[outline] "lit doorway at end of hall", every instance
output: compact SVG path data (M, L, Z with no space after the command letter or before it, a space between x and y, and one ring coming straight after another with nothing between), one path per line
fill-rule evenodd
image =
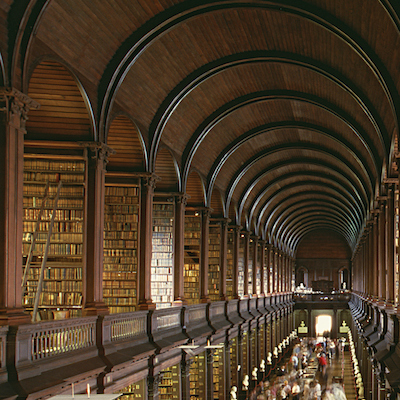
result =
M329 315L320 315L316 317L316 322L315 329L317 338L328 337L332 336L331 335L332 323L332 317Z

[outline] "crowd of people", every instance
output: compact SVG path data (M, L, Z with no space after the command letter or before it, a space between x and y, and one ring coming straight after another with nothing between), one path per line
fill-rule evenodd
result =
M341 351L343 351L343 343L339 341L327 339L317 343L316 340L308 339L302 341L294 346L292 354L287 363L276 370L274 376L269 380L262 382L259 386L248 398L252 400L347 400L340 380L330 375L328 367L334 357L339 358Z

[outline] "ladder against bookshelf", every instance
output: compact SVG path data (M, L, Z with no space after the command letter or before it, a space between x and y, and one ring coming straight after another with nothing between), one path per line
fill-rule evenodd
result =
M118 313L135 311L137 303L137 282L138 248L139 208L139 188L135 186L106 185L105 190L105 207L104 218L105 224L104 229L103 292L104 303L108 306L110 313Z
M220 301L220 261L221 239L221 227L220 223L210 223L209 230L209 258L208 281L208 294L211 301Z
M161 381L159 385L159 400L169 400L180 399L180 391L181 393L180 384L180 365L175 365L173 366L162 370L163 375Z
M188 211L185 215L184 246L184 293L185 299L189 305L194 304L198 304L200 301L200 285L199 287L200 277L199 273L200 268L201 221L200 216L194 212Z
M153 222L152 245L151 276L151 292L152 300L158 309L172 306L173 300L173 243L174 221L174 203L162 203L154 202L153 207Z
M81 315L82 307L82 289L84 205L84 190L86 171L84 159L65 158L61 157L56 158L33 155L25 155L24 162L23 207L23 259L25 264L29 251L34 231L38 223L38 233L32 253L32 257L26 279L26 284L23 290L23 305L28 311L32 311L38 286L41 265L46 248L46 244L58 182L62 182L59 198L55 212L55 220L49 245L47 261L45 265L43 286L39 299L39 314L41 319L50 319L68 316L76 317ZM49 194L45 201L43 212L39 222L38 218L47 182L49 182Z

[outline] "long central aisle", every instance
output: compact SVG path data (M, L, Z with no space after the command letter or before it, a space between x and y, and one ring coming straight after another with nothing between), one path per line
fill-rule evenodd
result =
M347 400L354 400L357 398L356 393L352 369L351 357L349 352L345 351L339 358L334 357L332 358L329 370L330 377L342 377L343 381L344 388Z

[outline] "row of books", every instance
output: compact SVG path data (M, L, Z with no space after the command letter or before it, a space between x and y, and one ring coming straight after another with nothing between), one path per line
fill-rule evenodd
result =
M60 192L60 197L69 198L82 198L84 194L84 190L83 185L70 186L62 185ZM45 185L32 184L30 185L23 185L23 195L32 197L43 198L45 190ZM47 194L51 197L55 196L57 191L57 187L50 186Z
M105 239L104 242L104 248L107 249L124 248L129 249L133 249L137 250L138 244L137 240L126 240L122 239L116 240L111 240Z
M24 181L32 182L33 181L47 183L45 182L56 183L56 185L60 179L64 184L65 182L69 183L73 182L74 183L84 183L84 175L80 174L74 174L66 173L68 174L62 172L54 174L54 172L50 173L42 171L41 172L25 171L23 177Z
M114 204L106 203L105 208L105 213L106 215L112 213L120 214L124 215L129 214L137 214L139 210L137 205L118 204Z
M75 243L50 243L49 248L49 252L50 256L53 255L82 255L83 244ZM38 254L40 255L44 254L46 244L42 243L36 243L34 251L34 254ZM30 243L23 243L23 250L24 254L28 254L30 246Z
M53 225L53 232L70 232L83 233L83 225L80 220L78 221L70 222L55 221ZM30 233L35 231L37 222L35 221L23 221L23 229L25 233ZM43 221L39 223L38 231L47 232L49 231L50 222Z
M79 198L59 198L58 201L58 207L63 208L75 208L79 209L84 207L84 203L83 199ZM42 204L43 198L41 197L24 197L23 200L23 207L26 208L40 208Z
M64 222L70 220L82 220L84 216L83 210L79 209L62 209L58 208L55 212L55 220L62 221ZM23 218L26 220L38 220L40 210L35 208L29 208L31 209L25 208ZM41 220L50 220L52 217L53 209L44 209L41 216Z

